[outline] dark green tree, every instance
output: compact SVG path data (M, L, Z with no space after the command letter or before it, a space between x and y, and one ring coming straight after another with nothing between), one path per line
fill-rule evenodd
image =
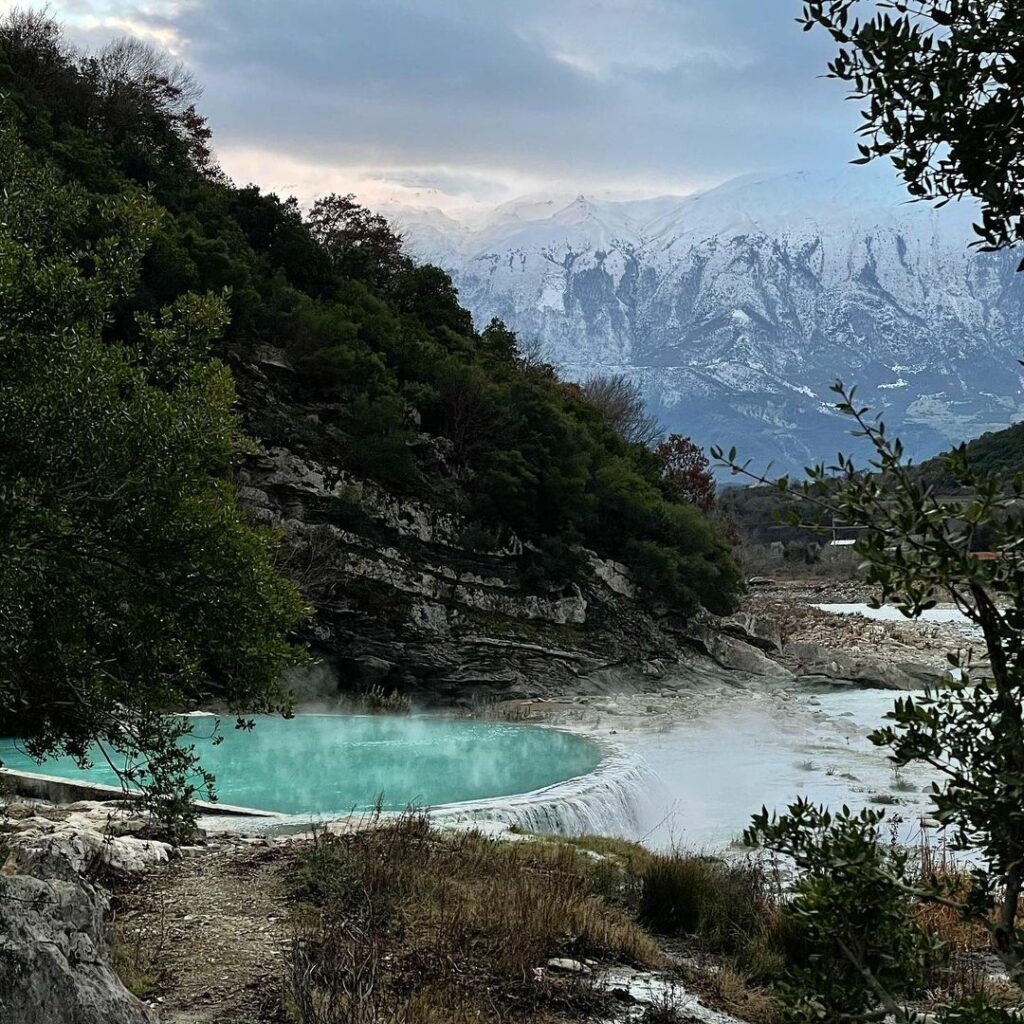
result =
M912 198L944 202L969 196L981 203L981 220L976 228L982 250L1000 249L1024 241L1024 7L1013 0L805 0L802 21L806 30L822 25L841 47L829 67L829 75L851 85L851 98L863 104L861 162L887 156L904 179Z
M67 753L84 762L98 746L126 781L145 787L151 804L167 823L188 824L190 797L211 785L186 742L187 719L168 717L168 712L215 701L236 713L288 709L281 673L303 657L288 636L305 612L296 590L272 569L273 537L248 527L226 476L246 442L237 429L231 375L208 351L227 321L224 303L214 295L186 294L156 315L139 315L131 342L108 339L114 306L133 288L161 215L138 191L98 201L31 154L20 142L11 120L0 110L0 489L0 716L6 729L15 729L35 757Z

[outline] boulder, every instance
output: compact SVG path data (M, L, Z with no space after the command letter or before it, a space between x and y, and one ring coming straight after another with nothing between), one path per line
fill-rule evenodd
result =
M793 674L788 668L768 658L761 649L721 630L720 624L693 623L689 630L689 639L697 644L698 648L721 666L734 671L742 672L779 682L792 682Z
M169 861L172 847L161 841L140 839L129 835L119 836L90 829L58 824L54 828L37 827L36 823L47 820L33 818L19 821L4 870L8 874L28 874L35 878L73 880L98 868L122 875L141 874Z
M155 1024L155 1017L139 1000L129 993L109 963L104 921L108 906L107 893L78 874L80 852L66 842L47 838L28 859L34 875L15 873L2 880L3 891L0 895L0 1020L30 1024ZM4 871L18 871L19 864L8 861Z
M631 598L635 596L636 586L629 569L624 564L614 561L600 558L595 555L591 555L590 564L595 576L599 579L613 592L624 597Z
M745 642L724 634L719 634L713 638L707 649L715 660L724 667L781 682L791 682L794 676L789 669L767 657L761 649Z
M774 653L781 652L783 645L779 621L773 616L742 611L720 620L720 626L723 631L740 639L749 644Z

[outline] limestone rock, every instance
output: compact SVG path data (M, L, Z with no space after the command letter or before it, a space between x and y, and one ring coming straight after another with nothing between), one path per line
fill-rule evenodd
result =
M712 657L724 667L781 682L792 682L793 673L784 666L768 658L761 649L743 641L724 634L711 634L708 650Z
M619 562L600 558L594 555L590 558L590 564L595 576L599 579L613 592L624 597L631 598L635 596L636 588L628 568Z
M56 824L53 828L39 827L36 823L47 819L25 819L18 823L19 829L11 843L11 849L4 872L30 874L36 878L57 878L72 880L99 866L123 876L144 873L169 860L172 848L167 843L128 836L116 836L69 824ZM32 822L32 828L23 827Z
M853 655L823 648L815 644L801 642L786 644L783 651L784 659L798 679L805 682L860 686L899 690L917 690L936 677L933 669L912 663L897 664L861 654Z
M742 611L720 620L722 630L754 646L776 653L782 651L783 643L778 617Z
M425 480L444 485L403 494L353 470L347 459L348 440L331 403L299 401L284 354L270 348L229 354L251 434L268 439L263 450L247 458L234 477L239 497L255 521L276 525L300 570L300 586L317 611L302 637L335 670L340 692L380 685L435 699L470 701L475 696L536 696L570 687L589 690L606 682L592 683L591 673L601 671L641 687L653 687L689 644L673 624L669 608L654 610L639 600L629 567L581 548L576 551L584 568L539 583L532 564L537 552L509 529L467 518L466 485L452 458L450 442L420 432L407 446ZM306 676L292 680L300 699L332 699L332 684Z
M342 661L339 666L344 689L362 691L385 685L396 666L391 662L370 654L360 654Z
M577 960L568 958L552 958L547 961L547 967L553 970L565 973L580 974L590 974L591 970L587 965Z
M4 890L0 903L0 1020L24 1024L156 1024L152 1013L127 991L108 962L109 950L105 938L104 919L109 899L102 890L77 874L80 852L67 843L47 838L30 865L38 877L17 873L4 879Z
M447 610L441 603L427 601L421 601L413 604L410 610L410 618L414 625L426 632L435 634L442 637L449 635L451 629Z
M792 682L793 674L787 667L767 657L760 648L721 631L715 621L709 617L704 621L690 625L688 635L701 651L709 656L722 667L768 679L774 682Z

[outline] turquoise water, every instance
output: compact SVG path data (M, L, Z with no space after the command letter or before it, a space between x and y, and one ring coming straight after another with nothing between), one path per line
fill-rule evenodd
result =
M260 715L252 732L237 731L230 720L221 724L222 743L213 745L214 718L195 718L192 739L205 767L216 775L218 799L226 803L292 814L343 813L372 807L380 795L385 809L394 810L524 793L593 771L602 756L597 746L579 737L558 731L506 724L419 717L300 715L291 720ZM15 740L0 738L0 759L5 767L117 785L116 774L101 760L89 771L80 771L70 759L56 759L39 765L19 750Z

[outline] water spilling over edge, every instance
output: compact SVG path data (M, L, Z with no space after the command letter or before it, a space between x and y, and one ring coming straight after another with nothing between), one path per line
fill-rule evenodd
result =
M662 785L660 778L642 757L613 748L593 772L524 794L436 806L430 809L431 817L441 824L491 822L509 825L531 832L572 836L595 834L637 839L642 837L649 816L646 812L652 796Z

